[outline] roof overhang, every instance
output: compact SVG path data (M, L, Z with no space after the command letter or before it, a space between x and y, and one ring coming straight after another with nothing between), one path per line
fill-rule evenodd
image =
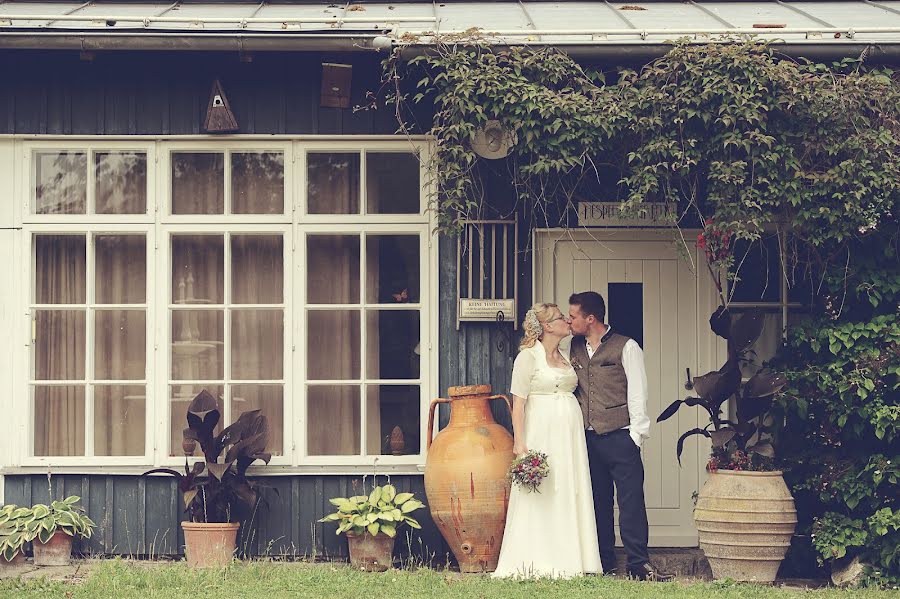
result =
M522 1L466 2L361 2L336 5L316 2L269 3L221 2L33 2L0 0L0 49L148 50L207 51L378 51L400 46L408 55L426 52L438 42L485 43L498 47L527 46L555 46L575 56L637 60L665 54L675 39L686 38L697 44L720 40L722 36L741 37L753 36L770 41L784 53L824 59L865 54L872 60L896 61L900 56L900 1L845 1L787 2L783 1L655 2L620 3L579 1L565 2Z

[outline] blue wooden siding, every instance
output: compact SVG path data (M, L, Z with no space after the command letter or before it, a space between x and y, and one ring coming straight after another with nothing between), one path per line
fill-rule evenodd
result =
M199 135L213 78L220 77L243 134L394 134L397 128L391 111L357 111L319 106L321 62L344 62L354 64L351 105L364 104L367 92L379 87L381 56L369 54L256 53L252 62L241 62L235 53L98 53L93 62L81 61L77 52L5 52L0 55L4 84L0 88L0 134L103 135ZM159 555L179 554L183 540L180 528L181 500L173 479L114 475L62 475L53 477L53 497L80 495L99 528L95 537L81 546L84 551L108 554ZM347 541L316 520L330 511L329 497L353 495L361 482L360 476L295 476L268 477L266 482L279 491L270 497L270 509L262 513L245 542L248 553L345 557ZM439 306L440 396L452 385L490 383L496 393L506 393L520 334L509 324L465 323L456 331L455 239L440 237ZM22 505L50 501L46 475L7 475L4 500ZM417 556L442 560L448 552L428 514L422 514L423 532L412 535L411 548ZM527 235L520 235L520 318L530 302L530 267ZM488 187L499 212L486 218L507 217L515 205L499 178L487 173ZM392 476L392 482L403 490L413 491L425 499L422 475ZM509 426L508 410L501 400L491 406L498 421ZM429 114L418 115L420 123L429 123ZM444 410L439 421L445 425L448 413ZM405 541L397 549L409 552Z

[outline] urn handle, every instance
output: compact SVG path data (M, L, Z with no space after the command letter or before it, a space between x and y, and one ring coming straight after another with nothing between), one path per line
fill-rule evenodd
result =
M513 407L511 402L510 400L506 395L498 394L499 395L495 395L488 397L488 400L498 399L499 398L503 398L505 401L508 407L511 416Z
M450 400L445 398L436 398L430 403L429 414L426 438L426 450L430 449L432 443L433 427L435 408L439 404L450 403Z

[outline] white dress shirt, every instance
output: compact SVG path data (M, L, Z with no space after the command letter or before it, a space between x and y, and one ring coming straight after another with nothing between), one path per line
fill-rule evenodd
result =
M647 415L648 387L642 349L634 340L629 339L624 346L622 352L622 364L626 375L627 385L627 401L630 423L624 430L628 430L633 441L640 449L644 439L649 438L650 420ZM594 350L586 339L586 348L589 358L593 356Z

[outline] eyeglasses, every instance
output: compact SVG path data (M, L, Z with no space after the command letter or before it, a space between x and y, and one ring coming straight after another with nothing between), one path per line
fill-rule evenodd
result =
M565 320L566 318L565 316L561 315L559 316L554 318L547 321L546 322L545 324L549 324L557 320Z

